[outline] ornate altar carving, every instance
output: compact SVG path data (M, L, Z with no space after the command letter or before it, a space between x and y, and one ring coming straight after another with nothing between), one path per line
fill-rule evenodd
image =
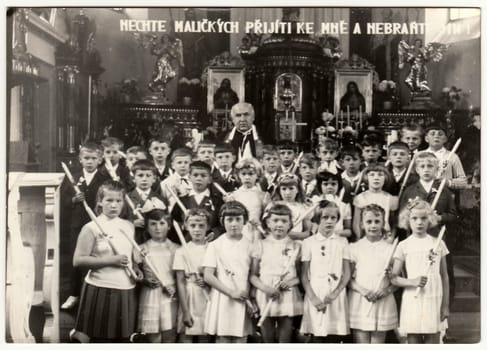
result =
M192 138L191 130L194 128L200 128L201 124L199 121L199 110L194 108L183 106L171 106L152 104L122 104L112 120L112 124L109 131L110 135L118 137L124 141L125 145L129 146L134 145L146 145L151 138L157 135L166 134L181 146Z
M301 111L295 110L295 122L304 124L299 126L295 125L290 127L295 128L296 142L309 145L311 131L325 109L333 110L334 57L328 55L319 39L303 34L298 34L293 29L293 34L275 34L266 39L254 34L245 37L239 51L246 64L245 73L245 91L246 101L252 103L256 111L255 124L265 143L274 143L280 139L280 119L285 118L285 110L281 111L276 109L276 80L281 74L294 73L302 80L302 102ZM291 27L295 28L296 16L289 16L287 12L283 22L291 22Z

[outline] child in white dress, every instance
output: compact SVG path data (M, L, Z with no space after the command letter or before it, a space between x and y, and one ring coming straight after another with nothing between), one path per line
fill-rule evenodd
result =
M263 219L263 226L269 233L265 239L254 242L254 250L252 256L250 283L256 288L256 301L261 314L270 300L272 300L269 312L261 327L262 338L265 343L290 343L292 335L293 317L303 313L303 298L298 288L299 280L297 273L298 264L300 257L300 242L292 240L289 236L292 224L292 212L285 204L276 203L266 210Z
M319 223L318 232L314 235L304 240L302 247L302 264L301 279L305 292L303 316L300 332L304 334L313 334L313 342L340 342L342 336L349 334L348 303L345 288L350 278L349 253L349 248L347 240L335 233L335 227L339 219L339 209L334 202L323 200L315 212L313 222Z
M353 231L355 234L357 239L360 239L362 234L360 227L361 210L368 204L376 204L382 207L385 212L385 229L389 238L395 236L394 212L398 210L398 198L383 190L383 188L387 188L390 181L391 175L383 165L373 164L363 170L363 179L368 185L368 190L356 195L353 201L354 208L353 223Z
M349 203L343 203L343 195L340 199L340 195L342 192L343 184L341 175L325 171L317 174L317 189L320 194L312 197L312 202L320 201L324 199L335 202L340 210L340 218L334 231L340 235L348 238L352 236L352 220L351 207Z
M391 280L394 285L404 288L400 316L400 331L407 334L408 343L439 343L440 325L449 315L449 284L445 257L449 252L443 240L441 241L436 252L432 252L437 239L426 232L430 227L436 225L438 218L428 203L419 199L413 199L400 214L399 222L400 227L411 230L411 235L406 239L398 244L395 254ZM404 269L407 277L401 277L401 273ZM429 265L428 271L425 276L425 267Z
M204 271L204 279L212 288L205 318L205 332L217 336L216 341L220 343L245 343L248 335L252 333L252 326L250 316L247 310L250 286L248 281L250 268L252 244L241 232L248 219L248 213L244 205L236 201L227 201L220 210L220 220L226 232L208 245L203 261Z
M299 186L300 181L298 175L287 173L279 176L275 193L272 198L273 201L280 201L285 204L291 209L293 221L295 221L303 216L310 207L304 203L304 197L300 184ZM291 224L291 230L289 233L289 238L302 240L309 236L310 233L311 223L310 215L303 219L295 226ZM272 202L268 205L271 206Z
M153 209L145 215L145 226L147 231L151 238L140 246L146 253L152 264L156 269L163 283L162 287L159 281L145 263L143 264L144 278L144 284L141 289L139 303L138 326L140 332L147 334L148 341L152 343L174 343L176 339L177 300L175 297L176 292L174 274L172 269L174 256L175 252L179 246L168 239L167 234L171 224L170 216L166 211L159 209Z
M234 200L243 204L246 208L248 212L248 221L243 230L243 235L252 242L256 239L260 239L261 235L256 227L260 226L260 219L263 212L263 209L269 200L267 192L263 192L258 184L258 180L262 175L262 167L256 158L245 158L235 165L235 166L239 179L242 185L227 198L227 200Z
M363 208L361 221L365 236L358 241L350 245L350 250L352 277L350 281L349 302L350 327L352 328L354 337L356 343L384 343L386 331L395 329L398 323L397 308L393 293L394 289L388 278L384 278L385 267L393 246L384 239L384 218L385 214L383 208L375 204L371 204ZM383 279L378 289L379 279Z
M173 269L176 273L176 277L181 315L180 321L178 325L180 336L179 341L185 343L208 343L208 337L204 331L204 324L209 294L209 290L208 286L203 279L203 268L202 266L204 255L208 246L205 237L210 221L210 214L204 209L195 208L188 211L185 217L185 227L191 237L191 241L187 243L187 248L182 247L176 251L173 265Z

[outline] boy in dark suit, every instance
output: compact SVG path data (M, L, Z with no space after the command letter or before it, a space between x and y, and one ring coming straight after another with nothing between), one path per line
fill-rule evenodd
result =
M390 186L386 189L391 195L397 196L404 181L409 163L411 161L409 154L409 148L407 144L399 141L397 141L390 144L388 148L388 161L387 170L390 172L392 180ZM406 187L411 184L417 182L418 178L417 174L412 170L407 180Z
M148 146L149 153L152 158L155 167L157 171L156 176L156 183L158 184L165 179L171 174L171 170L167 161L167 158L171 152L170 144L170 140L162 137L157 137L150 140Z
M212 171L212 178L214 183L218 183L226 192L232 192L238 188L239 184L237 178L238 178L232 166L235 160L235 156L233 147L229 144L223 143L215 146L214 154L216 165Z
M364 191L366 187L365 182L361 175L360 169L361 161L361 149L353 145L349 145L342 148L340 157L342 166L344 170L341 174L342 181L344 190L345 190L343 200L344 203L351 204L355 195L359 193ZM359 188L356 192L357 184L360 180Z
M144 207L147 201L151 201L153 198L157 198L163 204L163 208L167 209L167 203L164 203L160 194L152 189L157 177L157 169L150 160L138 160L133 165L132 170L134 177L135 189L127 194L133 204L135 209ZM125 215L126 219L133 222L135 227L136 227L134 239L139 244L143 243L146 240L144 236L144 229L145 223L143 219L138 219L136 214L127 207L127 214ZM161 205L158 206L160 209Z
M275 146L271 145L265 145L262 149L262 156L261 160L262 166L264 170L264 174L258 180L261 187L262 191L272 194L277 186L277 180L280 174L280 159L278 151Z
M218 219L218 215L220 208L223 204L223 199L216 189L211 186L212 179L211 176L211 167L206 163L202 161L193 161L190 165L189 179L192 185L192 189L186 194L178 198L187 210L195 208L202 208L210 212L209 231L213 232L213 238L218 237L223 231ZM184 214L182 209L177 203L172 210L171 214L173 219L177 221L181 226L184 221ZM174 242L180 244L180 241L175 232L170 231L168 237ZM190 237L185 237L188 241Z
M113 137L107 137L100 142L103 147L103 152L104 162L99 168L100 172L116 181L120 182L124 187L127 192L132 190L134 188L134 184L131 177L129 168L125 165L125 159L121 160L122 156L121 152L123 148L123 143L120 139ZM111 168L115 172L114 177L111 173ZM109 164L106 162L110 162Z
M73 177L77 184L81 192L77 194L67 178L65 178L61 186L61 204L62 216L66 221L62 223L63 231L68 231L68 235L64 234L61 237L66 239L69 248L70 266L77 241L77 239L82 227L91 220L83 205L85 199L90 208L96 213L96 197L98 189L103 182L110 179L108 174L100 172L98 168L102 161L103 150L101 146L92 142L87 142L81 146L79 153L79 161L81 165L81 170L73 172ZM61 305L61 309L70 309L76 306L79 300L82 282L83 272L75 267L70 275L71 279L71 289L69 298Z
M302 191L306 199L311 199L313 196L321 194L320 193L317 188L317 183L316 179L318 160L312 153L305 153L299 162L299 172L301 180L301 183L300 183Z

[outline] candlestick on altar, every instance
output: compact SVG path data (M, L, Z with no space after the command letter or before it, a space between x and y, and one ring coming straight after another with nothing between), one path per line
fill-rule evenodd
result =
M344 118L343 114L343 110L341 110L340 113L340 121L343 123ZM341 125L343 126L343 124Z
M336 115L335 116L336 130L338 130L338 114Z
M347 105L347 126L348 126L352 125L350 123L350 107L351 106Z

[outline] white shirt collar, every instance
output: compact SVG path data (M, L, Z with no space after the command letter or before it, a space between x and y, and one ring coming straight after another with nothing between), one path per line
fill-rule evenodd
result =
M425 151L433 153L436 155L438 154L439 155L446 154L444 153L448 152L445 147L442 147L442 148L436 151L435 151L430 148L429 148Z
M401 178L402 174L403 175L406 170L406 168L404 168L400 171L399 172L394 168L392 168L392 172L394 177L395 177L396 181Z
M420 182L423 187L427 193L431 192L431 189L433 185L434 181L435 180L429 181L431 182L426 182L422 180L420 180Z
M91 183L91 182L97 171L97 169L94 171L90 173L83 169L83 176L85 180L87 186L88 185Z
M151 191L150 187L148 190L144 191L143 191L138 188L136 188L136 190L141 198L144 200L146 200L148 198Z
M190 195L192 195L199 206L205 197L210 197L210 192L208 188L206 190L200 193L197 193L193 190L192 190Z
M330 236L328 237L323 236L321 233L317 232L315 235L315 239L318 241L324 241L336 238L337 236L335 232Z
M227 170L229 171L224 171L223 169L219 168L220 172L220 175L221 173L222 177L227 178L229 177L232 171L232 169Z
M353 182L359 179L361 174L360 172L356 173L358 174L352 178L344 171L341 175L343 180L344 179L353 184Z

